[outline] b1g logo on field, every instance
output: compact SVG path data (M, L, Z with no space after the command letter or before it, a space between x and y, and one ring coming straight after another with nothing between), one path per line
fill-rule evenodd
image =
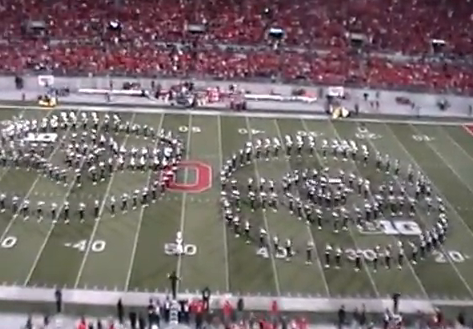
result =
M180 183L182 182L177 182L175 177L169 184L168 189L172 191L191 193L200 193L205 191L211 188L212 182L212 170L211 166L205 163L198 161L182 161L179 165L179 170L190 170L194 172L194 176L195 178L194 182L188 183L189 182Z
M361 233L366 234L396 235L409 236L418 236L422 234L422 230L418 224L414 221L410 220L379 220L374 223L367 222L360 230Z

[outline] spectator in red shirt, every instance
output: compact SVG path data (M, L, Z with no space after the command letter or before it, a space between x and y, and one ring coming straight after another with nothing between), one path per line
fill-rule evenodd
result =
M233 308L231 304L228 300L226 300L223 306L223 310L224 318L225 323L232 320L232 316Z

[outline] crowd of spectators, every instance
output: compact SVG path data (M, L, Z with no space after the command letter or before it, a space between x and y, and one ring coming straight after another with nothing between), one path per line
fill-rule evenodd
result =
M91 317L73 317L68 318L63 314L33 318L29 317L23 329L48 329L52 328L85 329L149 329L172 328L219 329L322 329L328 328L337 329L353 328L360 329L402 329L406 328L419 329L436 329L471 328L470 320L461 312L454 317L446 317L440 309L431 314L417 313L404 316L398 313L394 314L389 308L383 313L371 313L362 305L355 309L347 309L342 305L338 311L333 313L289 312L281 312L269 304L266 311L253 312L239 309L226 303L221 308L208 310L196 301L179 300L180 304L176 319L181 326L177 326L171 319L171 307L166 300L160 302L152 300L148 307L135 307L131 308L118 302L116 313L103 318Z
M131 39L137 37L147 40L179 41L182 36L185 26L205 24L210 33L207 39L222 43L255 45L262 42L267 28L272 26L283 29L287 33L286 43L291 46L324 47L339 47L346 43L346 33L362 33L372 38L373 49L416 53L429 51L431 39L445 40L449 49L458 53L467 53L473 51L472 38L473 5L471 1L457 0L388 0L381 2L370 0L302 0L294 1L274 0L246 1L226 0L181 0L177 1L153 0L87 0L83 1L61 0L42 1L38 0L3 0L0 11L2 37L6 39L20 38L27 19L34 22L43 21L51 38L62 39L92 38L101 35L104 23L115 20L122 22L124 34Z
M458 65L445 63L397 62L375 57L365 60L358 60L343 53L330 52L322 54L291 52L275 52L271 50L237 51L216 48L202 52L188 50L178 51L149 46L136 49L112 47L107 50L90 45L74 45L38 46L37 43L24 42L13 48L7 45L0 45L0 72L16 75L19 68L40 72L44 70L51 71L56 74L71 74L118 75L172 77L193 77L227 79L272 79L278 81L353 86L359 85L377 88L409 88L413 90L450 92L470 95L473 91L473 71Z
M277 80L332 84L353 84L377 87L411 88L473 94L473 71L465 66L443 61L434 63L418 60L434 52L460 57L473 52L473 4L471 0L388 0L381 2L370 0L302 0L293 1L273 0L180 0L176 1L154 0L47 0L2 0L0 7L0 72L14 74L29 70L48 70L61 74L125 74L155 76L193 76L226 79L268 78ZM267 33L272 27L282 31L283 40L273 40ZM403 53L403 58L380 56L379 53ZM354 39L363 41L352 51ZM183 43L189 46L175 46Z

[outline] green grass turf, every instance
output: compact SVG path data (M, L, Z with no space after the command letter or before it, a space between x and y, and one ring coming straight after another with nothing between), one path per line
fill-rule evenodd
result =
M248 294L346 296L385 296L397 290L405 296L451 298L472 298L473 278L470 274L473 268L473 229L471 201L473 197L473 152L472 137L460 126L367 123L366 128L378 138L359 140L359 123L348 121L255 118L177 114L144 114L123 113L122 119L179 133L186 146L186 160L205 162L212 167L212 187L200 194L169 192L153 206L119 215L112 219L106 209L98 223L90 219L83 224L74 221L69 225L60 224L53 226L46 220L40 223L33 219L25 222L19 217L13 222L11 212L0 213L0 229L4 242L9 236L18 240L12 248L0 248L0 262L10 265L0 270L0 282L22 285L104 288L114 290L164 291L168 289L167 273L176 269L181 274L180 291L195 291L207 285L214 291ZM255 228L264 227L281 238L293 238L298 253L290 263L273 256L267 259L256 256L256 246L235 237L219 217L219 167L249 139L294 135L300 132L314 132L321 138L335 138L352 139L365 144L374 154L376 150L421 168L446 199L452 227L444 249L448 256L453 252L461 253L465 260L444 256L446 262L437 264L438 254L417 265L388 271L382 268L376 273L369 267L356 274L348 263L341 270L323 269L319 261L309 266L304 264L304 250L307 240L314 239L320 256L328 242L347 248L371 249L376 245L394 244L395 240L390 236L364 235L353 229L349 232L336 234L327 229L320 231L299 221L284 209L276 213L244 211L244 219L249 219ZM330 156L324 159L318 153L316 157L288 158L282 156L269 162L261 161L237 171L236 177L244 181L249 177L263 177L278 180L286 173L295 169L328 167L339 168L370 178L375 183L385 180L384 175L350 161L343 162ZM29 195L33 205L38 200L62 203L68 191L67 187L55 184L31 171L0 168L1 191ZM86 181L81 189L73 190L68 200L99 200L144 186L150 177L147 173L122 172L115 175L112 179L94 186ZM183 229L185 242L197 246L197 255L179 258L164 255L164 244L172 242L179 229ZM82 241L106 244L103 251L83 251L63 245ZM129 146L145 145L151 142L132 136L120 135L119 140ZM193 170L182 170L178 178L179 182L191 184L198 178ZM0 110L0 120L7 120L19 114L18 110ZM50 111L24 111L26 117L42 118ZM422 213L418 220L421 226L431 226L431 218ZM62 159L59 151L52 158L59 164Z

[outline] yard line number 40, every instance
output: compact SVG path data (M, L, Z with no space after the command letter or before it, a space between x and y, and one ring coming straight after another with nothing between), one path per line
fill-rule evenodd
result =
M83 239L85 240L81 240L76 243L65 243L64 246L67 247L71 248L76 249L81 252L86 252L88 247L89 247L91 252L98 253L105 251L106 243L104 240L98 240L90 241Z
M16 246L18 242L18 238L14 236L6 236L0 243L0 249L11 249ZM82 240L76 243L65 243L64 246L76 249L82 252L84 252L87 250L88 242L87 240ZM103 252L106 246L106 242L102 240L95 240L90 243L90 250L93 252Z

